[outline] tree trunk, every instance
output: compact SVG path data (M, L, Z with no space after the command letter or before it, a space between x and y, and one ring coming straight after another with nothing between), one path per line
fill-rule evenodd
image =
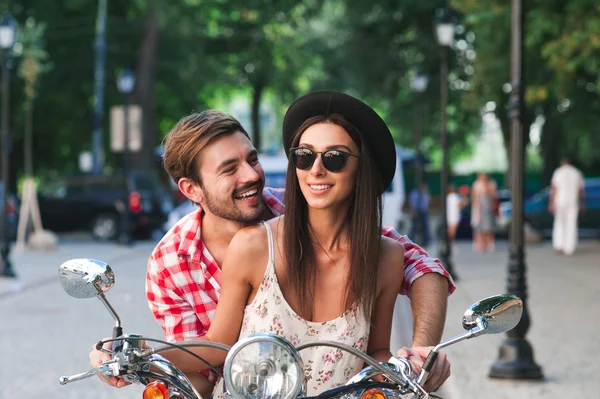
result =
M262 96L265 86L261 79L258 83L253 86L251 110L252 126L252 139L254 147L260 152L261 148L261 141L260 118L260 108Z
M556 112L556 105L553 101L549 106L545 107L545 122L542 128L540 143L541 145L541 154L544 161L542 176L542 182L545 186L550 183L553 172L560 165L560 158L563 154L561 150L562 146L564 133L561 121Z
M528 169L527 158L527 149L530 142L531 142L530 137L530 133L531 127L534 122L536 117L535 113L530 110L527 107L524 111L523 120L523 143L522 147L523 153L522 155L524 160L524 183L525 185L527 180L526 174ZM526 184L524 188L526 189Z
M155 0L151 0L148 4L144 35L141 44L136 77L136 90L134 98L134 102L140 105L142 109L142 119L141 123L142 135L142 147L139 152L135 152L131 154L131 167L135 170L154 170L157 164L155 161L155 148L157 141L157 137L155 115L155 101L154 88L156 80L157 52L160 29L159 25L157 5Z
M24 139L24 147L25 175L29 177L33 176L33 154L32 144L33 122L33 98L28 98L25 102L26 109Z
M508 111L508 103L503 103L498 106L499 112L496 112L496 115L499 120L502 133L505 150L507 155L508 165L504 178L504 186L510 189L511 176L512 170L511 147L511 137L512 133L511 128L511 120L510 111ZM530 140L529 135L530 127L534 120L534 114L527 109L525 109L522 116L523 136L523 150L525 155Z
M505 173L504 180L504 185L506 188L510 188L512 164L511 159L511 124L508 115L505 110L505 104L501 107L502 111L496 113L496 115L499 120L502 133L504 146L507 157L507 169Z
M563 136L562 125L557 114L556 107L557 105L555 101L549 100L543 105L543 110L545 118L545 122L542 128L541 133L540 144L541 154L544 162L542 174L542 183L545 184L550 182L553 171L559 164L559 158L561 154L562 136Z

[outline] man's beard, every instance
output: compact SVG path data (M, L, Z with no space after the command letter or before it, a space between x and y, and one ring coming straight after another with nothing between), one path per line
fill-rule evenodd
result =
M229 200L224 201L205 191L205 199L202 205L202 207L210 212L214 215L224 219L236 222L249 224L258 222L262 220L265 205L262 196L262 190L260 190L260 196L258 204L255 208L245 212L239 208L234 197L230 197ZM233 204L230 206L226 205L228 204Z

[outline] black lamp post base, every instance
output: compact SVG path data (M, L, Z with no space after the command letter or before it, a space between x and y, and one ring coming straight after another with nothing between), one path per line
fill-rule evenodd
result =
M499 359L493 365L489 374L489 378L521 380L541 380L544 378L541 368L535 362L533 358L533 351L531 345L523 338L507 338L500 348Z

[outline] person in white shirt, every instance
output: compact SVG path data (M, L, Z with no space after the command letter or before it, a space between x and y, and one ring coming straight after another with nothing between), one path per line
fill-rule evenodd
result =
M584 209L584 185L582 173L576 168L570 164L569 160L565 159L560 167L556 169L552 176L551 189L549 203L549 211L554 214L554 219L552 239L553 247L557 252L572 255L576 248L578 237L577 220L579 211Z
M462 199L460 195L456 191L454 185L449 185L448 192L446 199L447 218L448 236L448 240L450 245L454 245L456 234L457 228L460 221L460 212L464 204Z

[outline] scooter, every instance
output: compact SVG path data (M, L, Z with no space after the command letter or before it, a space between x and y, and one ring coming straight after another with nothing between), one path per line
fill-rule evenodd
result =
M387 362L379 362L366 354L350 346L334 341L319 341L294 347L290 342L279 336L271 334L253 334L239 341L232 347L215 342L195 341L175 344L134 334L124 334L120 317L107 299L105 293L115 285L115 275L109 265L99 260L91 259L72 259L59 266L59 279L64 290L71 296L77 298L99 298L115 320L112 339L100 341L96 349L106 351L102 344L113 341L112 359L104 362L101 366L79 374L60 377L59 384L64 385L97 375L112 376L122 376L126 381L145 385L142 399L203 399L187 378L176 366L160 355L164 350L176 348L186 352L202 361L204 360L187 349L191 347L208 347L227 352L222 374L215 366L208 366L224 380L225 396L232 399L307 399L303 362L300 352L308 347L321 346L333 347L348 352L364 361L367 366L344 385L319 394L315 399L417 399L440 398L434 394L426 392L423 387L441 349L465 340L487 334L499 334L513 329L521 319L523 308L522 300L514 295L502 294L483 299L470 306L463 315L462 324L466 332L442 342L433 348L418 375L413 373L411 364L405 359L392 356ZM146 348L144 342L155 342L163 345L153 348Z

